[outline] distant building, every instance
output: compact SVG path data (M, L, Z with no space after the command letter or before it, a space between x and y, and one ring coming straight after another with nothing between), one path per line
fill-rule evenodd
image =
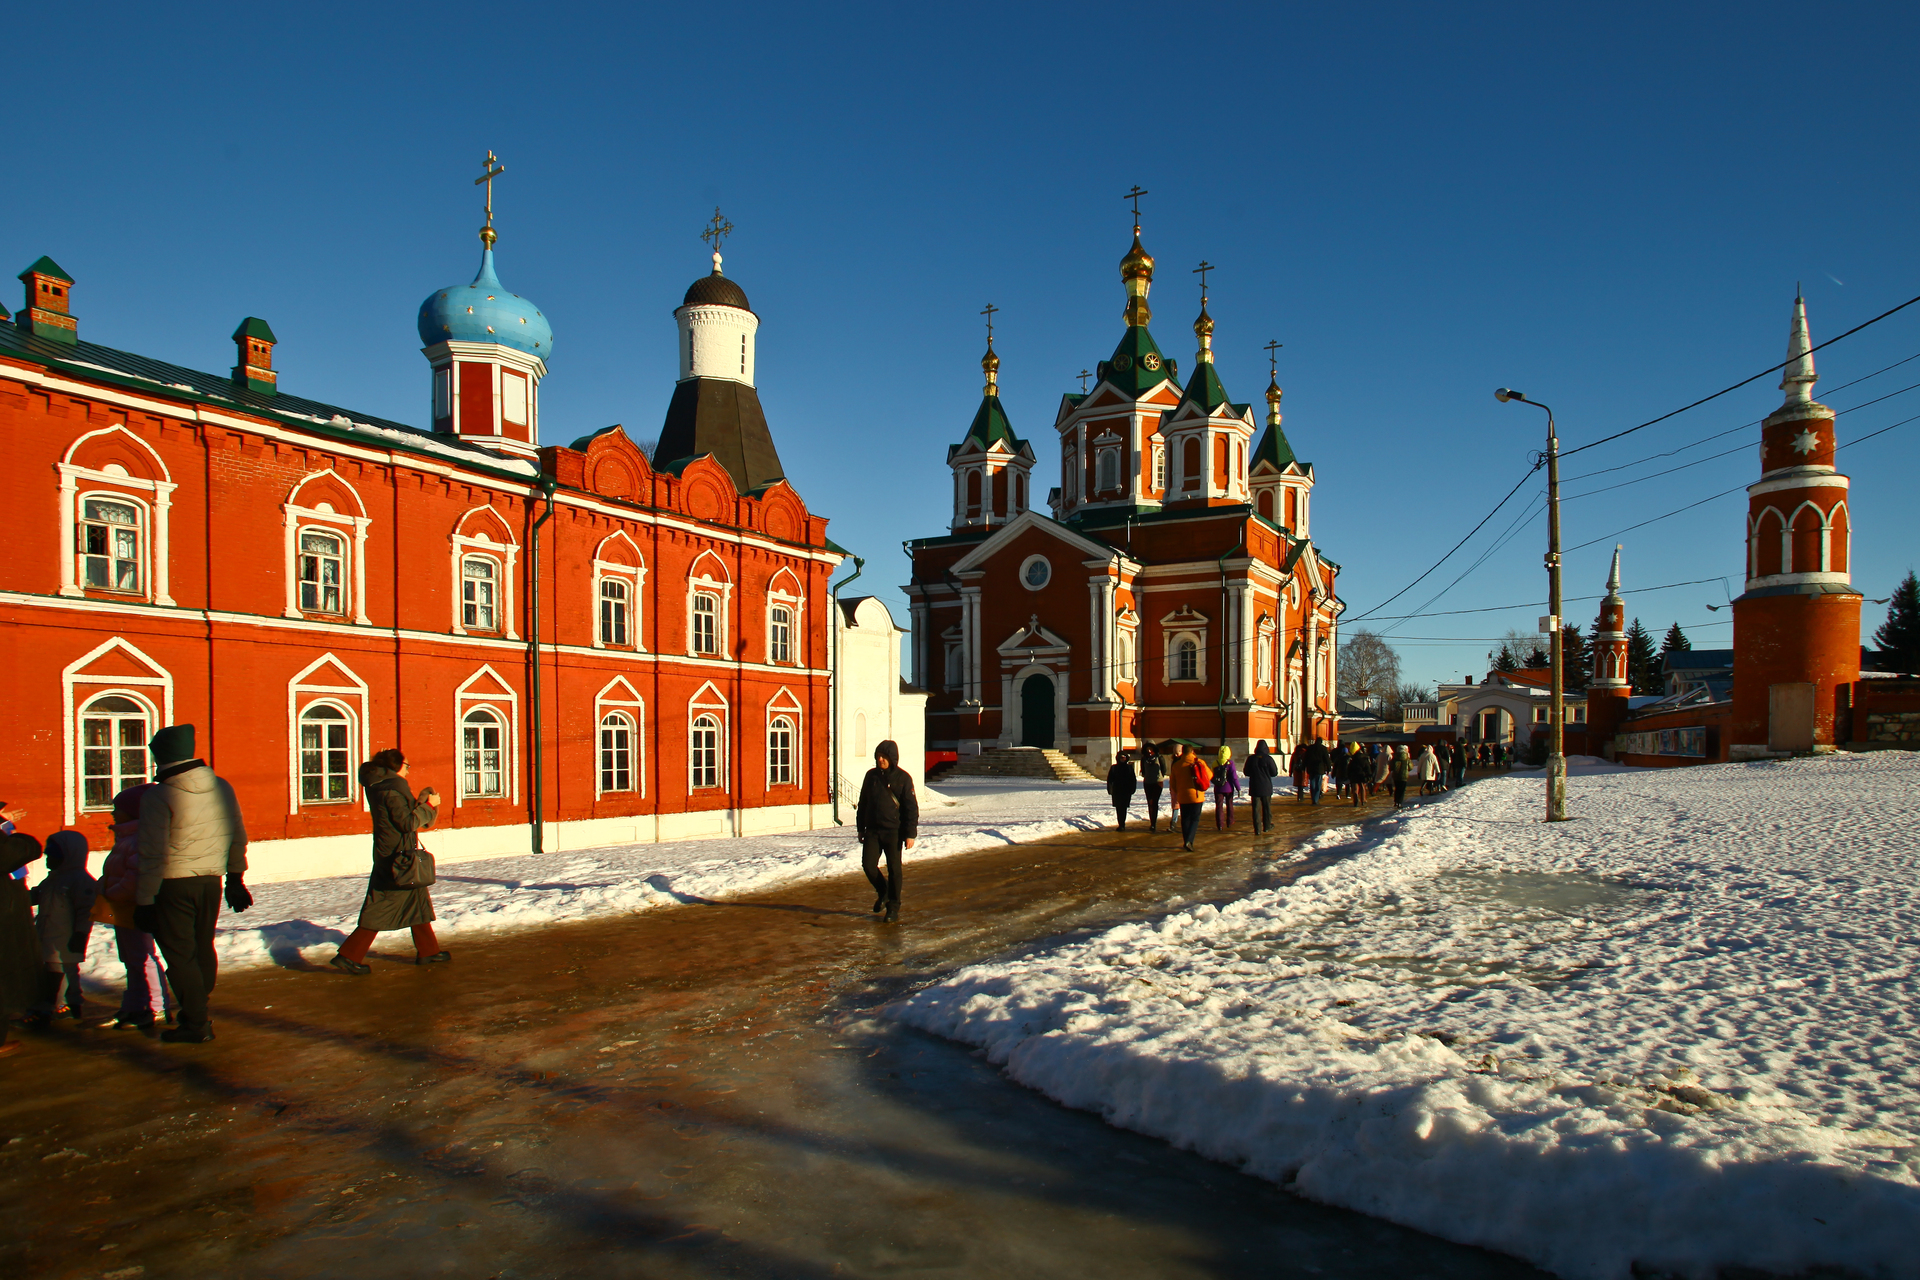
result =
M896 626L885 604L874 596L840 599L835 619L836 723L835 773L845 820L850 820L844 806L856 800L860 781L873 763L875 746L890 739L900 748L899 764L918 781L924 777L926 691L913 686L901 677L901 648L906 633Z

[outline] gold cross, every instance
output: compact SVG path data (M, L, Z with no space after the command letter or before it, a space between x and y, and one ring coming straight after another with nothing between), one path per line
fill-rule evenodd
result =
M993 304L989 303L980 314L986 317L988 346L991 348L993 337L993 316L999 309Z
M724 219L717 205L713 216L700 238L709 243L714 253L719 253L724 240L734 228L730 221Z
M1277 380L1277 350L1284 346L1276 341L1270 341L1264 349L1268 351L1270 359L1270 377Z
M1132 189L1122 197L1132 202L1132 207L1136 228L1139 222L1139 198L1151 193L1135 184Z
M486 224L481 237L491 245L492 241L492 213L491 200L493 179L504 174L504 166L499 165L495 155L490 149L484 163L482 176L474 180L474 185L485 184L487 189L485 202Z
M1207 300L1207 282L1206 273L1217 268L1203 259L1198 267L1192 273L1201 275L1202 302L1204 307Z

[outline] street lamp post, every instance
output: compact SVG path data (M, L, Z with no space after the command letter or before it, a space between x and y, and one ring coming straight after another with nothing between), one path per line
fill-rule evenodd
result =
M1519 391L1501 387L1494 392L1498 401L1530 403L1547 412L1547 446L1545 456L1548 476L1549 546L1545 561L1549 577L1549 621L1551 675L1550 748L1547 769L1546 821L1566 821L1566 763L1564 751L1564 681L1561 608L1561 578L1558 443L1553 413L1548 406L1532 401Z

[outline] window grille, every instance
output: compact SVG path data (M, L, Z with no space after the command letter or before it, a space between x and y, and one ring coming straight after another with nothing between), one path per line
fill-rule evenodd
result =
M141 512L133 504L88 498L83 505L83 516L77 535L81 580L86 587L125 592L141 591L140 553L141 539Z
M628 585L619 579L602 579L600 586L600 625L602 644L622 646L628 644Z
M463 626L469 629L488 631L497 630L497 564L489 557L474 556L462 558L462 604Z
M488 710L476 708L465 715L462 726L462 794L469 797L497 797L504 794L505 759L502 724L496 714Z
M350 799L351 722L345 713L332 705L321 703L309 707L300 715L299 734L300 793L302 802L323 803Z
M794 748L795 730L793 720L785 715L773 718L769 729L768 748L768 785L791 785L794 780Z
M701 714L692 722L690 746L691 785L695 788L711 788L720 786L720 728L718 719L710 714Z
M632 769L634 729L632 720L624 713L610 712L600 720L600 791L605 792L619 792L633 790Z
M774 606L770 611L769 650L769 661L773 663L788 663L792 661L792 611L784 606Z
M693 599L692 624L692 648L695 653L715 654L719 652L717 621L719 601L717 596L704 592L695 592Z
M110 810L113 797L126 788L149 780L149 755L147 748L150 725L146 710L136 701L123 696L109 695L93 699L80 713L81 747L82 808L88 810Z
M304 531L300 535L298 563L299 587L299 608L305 612L339 614L344 612L343 588L344 576L344 541L332 534Z

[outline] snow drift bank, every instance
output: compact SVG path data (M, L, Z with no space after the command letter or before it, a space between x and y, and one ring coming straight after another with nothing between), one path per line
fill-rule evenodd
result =
M784 881L854 872L860 869L860 852L849 811L845 828L770 836L617 846L553 854L509 857L446 867L432 890L442 936L568 922L762 889ZM917 862L1106 824L1112 813L1100 784L957 779L942 784L941 793L923 799L919 836L906 861ZM364 875L256 886L254 907L242 915L223 911L216 945L222 965L325 963L354 924L367 887ZM84 975L118 985L124 972L114 956L111 929L95 929ZM375 948L410 953L410 943L402 932Z
M1626 1278L1635 1264L1700 1277L1734 1264L1787 1274L1822 1265L1873 1275L1920 1276L1920 1041L1916 1041L1916 796L1920 759L1906 752L1673 770L1596 773L1573 781L1570 824L1541 824L1539 777L1486 779L1365 830L1322 833L1308 851L1350 855L1292 885L1126 927L1042 955L967 969L893 1007L895 1018L983 1048L1016 1079L1065 1102L1287 1184L1301 1194L1516 1255L1570 1277Z

